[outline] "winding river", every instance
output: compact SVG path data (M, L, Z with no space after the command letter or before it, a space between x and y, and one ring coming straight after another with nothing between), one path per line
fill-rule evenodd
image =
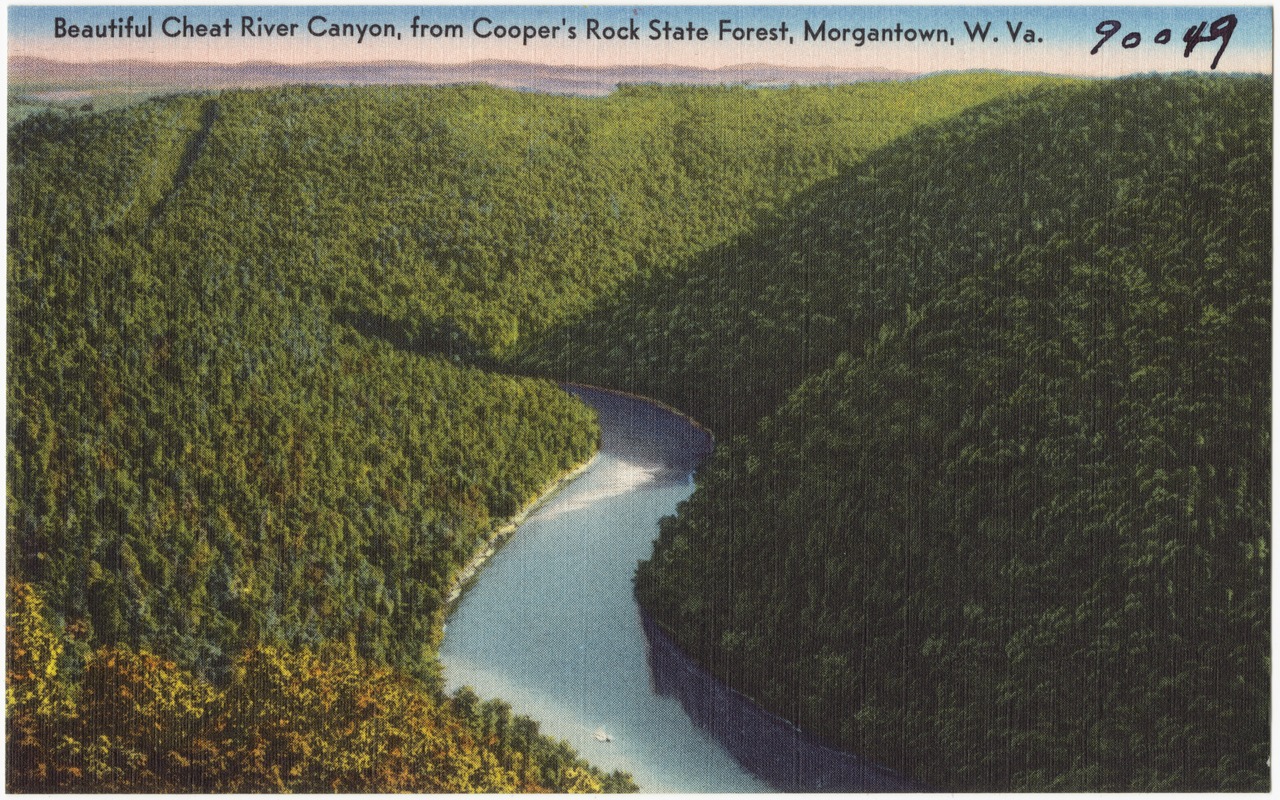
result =
M582 474L530 515L513 538L489 560L476 584L463 595L447 624L440 654L449 691L468 684L483 698L503 697L517 712L538 720L543 733L566 740L596 766L630 772L643 792L754 792L784 789L902 790L889 774L841 753L834 759L804 742L800 733L783 721L764 713L702 672L649 625L648 635L633 595L632 580L638 561L650 556L660 517L670 515L693 490L692 471L711 450L711 438L685 418L641 399L575 386L570 390L598 411L602 432L601 451ZM742 768L726 746L758 773L769 776L768 784Z
M598 767L629 771L644 792L767 791L768 787L742 769L709 734L693 724L677 699L655 695L648 665L646 639L631 585L637 562L650 555L658 521L693 491L691 472L710 449L709 437L682 418L638 399L576 387L572 391L598 411L602 430L601 450L586 471L527 518L516 535L488 561L477 583L464 594L448 622L440 652L449 691L468 684L483 698L499 697L511 703L514 711L537 719L544 734L564 739ZM597 741L595 734L602 728L613 740Z

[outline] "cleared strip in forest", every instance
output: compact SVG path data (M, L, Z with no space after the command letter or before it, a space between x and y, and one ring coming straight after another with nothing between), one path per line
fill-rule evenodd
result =
M189 139L178 167L175 172L172 185L152 209L143 238L144 242L149 243L153 226L164 213L171 200L186 182L195 163L202 151L210 133L220 114L220 110L216 100L210 99L203 104L200 127Z

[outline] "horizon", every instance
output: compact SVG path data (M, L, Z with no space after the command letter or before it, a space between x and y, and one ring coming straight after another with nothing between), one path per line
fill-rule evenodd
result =
M400 60L355 63L325 62L294 64L260 61L231 64L180 62L154 63L134 59L90 64L62 62L41 57L15 56L10 59L9 85L33 103L66 102L68 92L77 103L88 93L150 94L159 91L192 91L265 88L292 85L337 86L371 85L446 86L481 84L512 90L584 96L604 96L624 85L739 86L757 87L847 85L859 82L916 80L927 77L903 72L747 64L710 68L670 65L586 67L493 59L449 65L416 63Z
M394 65L448 68L487 65L510 65L591 70L612 70L636 68L651 69L681 69L711 71L725 71L747 69L770 69L819 72L897 72L893 70L875 70L866 68L829 65L810 66L763 62L738 63L715 67L692 66L673 63L586 65L576 64L557 64L530 60L487 58L461 62L432 62L393 58L365 61L348 61L330 60L293 63L267 59L259 59L234 62L192 61L157 61L134 57L95 61L69 61L37 55L9 55L9 61L34 61L69 67L82 66L143 64L168 67L191 66L232 67L259 66L297 67L336 66L340 67ZM986 71L984 67L963 71Z

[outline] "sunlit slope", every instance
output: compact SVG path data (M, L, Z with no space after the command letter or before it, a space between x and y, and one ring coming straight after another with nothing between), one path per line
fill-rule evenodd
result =
M10 249L9 398L9 563L12 571L37 585L59 615L82 626L85 646L116 642L155 647L204 671L220 671L248 637L302 644L350 639L363 656L420 671L425 669L450 579L495 518L512 513L564 470L590 456L597 435L589 412L550 384L501 376L410 354L331 323L328 315L298 300L297 288L263 285L257 263L202 262L199 247L152 252L135 241L72 233L27 250L27 239Z
M901 140L805 197L766 232L695 262L674 291L665 283L614 319L627 334L621 358L569 355L614 380L637 363L650 372L633 378L744 436L723 443L679 517L667 523L636 584L641 603L713 672L807 729L944 790L1264 790L1268 785L1271 198L1271 86L1268 79L1154 77L1059 88L983 108Z
M9 566L7 788L18 791L625 790L628 779L600 774L502 703L440 696L434 647L451 581L492 526L593 452L597 431L591 412L549 383L502 376L402 351L337 322L314 288L274 280L270 265L294 262L294 254L263 247L233 255L211 246L233 223L177 231L167 215L193 183L219 117L204 98L177 98L116 114L32 119L11 132L9 184L7 553Z
M14 130L10 150L8 547L11 572L35 584L53 612L79 631L77 659L98 644L124 643L156 649L205 675L220 674L245 644L270 640L300 646L331 640L350 643L363 657L429 675L435 634L451 579L496 518L511 514L565 470L590 456L597 433L589 411L550 384L496 375L405 352L338 322L317 287L286 278L298 271L299 252L263 246L231 253L216 246L238 230L233 220L169 219L195 192L252 196L252 187L239 184L200 188L197 182L222 117L207 98L178 98L120 113L67 120L40 116Z

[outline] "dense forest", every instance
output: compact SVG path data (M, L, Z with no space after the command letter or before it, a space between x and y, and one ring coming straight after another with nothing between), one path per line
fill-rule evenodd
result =
M982 107L908 135L799 197L774 220L607 305L530 354L540 368L655 394L712 423L723 442L677 517L668 520L636 583L641 604L710 670L805 729L946 790L1266 790L1269 786L1270 611L1271 83L1266 78L1131 78L1052 88Z
M627 777L600 775L493 701L443 694L435 652L447 599L460 569L507 518L594 450L598 432L590 411L548 381L510 375L509 359L602 301L741 235L811 187L919 125L941 120L975 104L1053 82L1048 79L976 74L895 83L785 89L625 87L603 99L556 97L475 87L296 88L174 96L104 113L35 115L10 128L8 171L8 785L10 789L394 789L627 788ZM275 688L261 699L245 695L246 683Z

